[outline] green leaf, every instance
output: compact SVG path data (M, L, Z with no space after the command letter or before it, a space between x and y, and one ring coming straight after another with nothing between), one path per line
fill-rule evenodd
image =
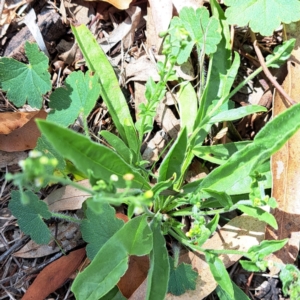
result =
M135 133L134 126L126 100L120 88L117 78L113 69L105 54L88 28L84 25L80 25L78 26L71 26L73 32L77 42L84 56L89 69L95 72L98 76L101 87L101 95L107 107L117 129L123 140L128 144L129 139L133 137ZM131 124L130 128L131 132L130 136L127 136L124 129L125 120ZM136 135L137 143L139 138Z
M294 298L290 298L293 300L299 299L300 295L299 285L300 275L299 269L295 266L291 264L288 264L284 266L284 267L281 271L279 277L282 283L282 288L284 295L292 295L293 293Z
M180 85L180 90L178 94L178 100L180 119L180 127L182 128L186 127L187 129L187 133L188 135L192 133L194 124L196 118L197 112L197 104L198 102L196 93L194 88L190 82L185 82Z
M64 158L57 152L49 142L43 134L42 136L38 138L37 143L37 145L35 149L36 150L40 151L43 155L49 158L49 159L56 158L58 162L58 164L56 167L56 169L61 170L65 169L66 165Z
M47 57L43 52L39 51L37 44L32 44L27 41L25 44L25 53L29 61L28 65L7 57L0 58L0 84L2 89L7 92L7 97L12 103L18 107L23 106L27 100L30 106L34 108L41 108L43 100L42 96L51 90L52 85L51 84L50 75L48 71L48 63L49 61Z
M51 233L48 227L44 222L42 218L48 219L52 216L50 211L48 210L48 206L42 201L32 192L28 190L24 192L24 196L25 196L28 203L24 204L21 199L22 195L20 191L11 191L11 199L8 206L12 213L18 220L18 224L20 228L25 234L30 235L31 239L40 244L48 244L51 239Z
M115 150L127 163L131 164L133 159L133 155L131 151L127 146L120 138L108 131L104 130L103 129L100 133L100 135L106 139L106 140Z
M248 255L252 260L256 260L256 261L264 259L266 256L281 249L288 241L288 239L283 239L285 240L266 240L262 241L259 245L253 246L248 250Z
M216 290L215 290L219 298L219 299L224 300L250 300L248 296L232 281L233 288L234 292L234 296L233 298L228 295L220 286L217 286Z
M217 47L217 51L211 55L209 62L205 89L201 97L200 106L197 117L197 123L194 128L197 128L198 125L207 114L208 107L212 104L214 100L221 99L225 94L226 90L231 88L230 83L228 85L227 78L228 71L231 67L232 62L231 43L231 39L229 30L229 26L225 19L224 13L218 2L214 0L211 0L210 3L213 15L219 22L221 30L221 40ZM236 77L234 74L234 78Z
M176 268L175 264L175 260L171 257L169 256L170 271L170 275L168 287L168 292L171 293L176 296L179 296L183 294L188 290L195 290L196 286L196 282L198 275L198 273L191 268L193 267L189 264L183 263L179 264Z
M284 63L285 63L290 56L292 51L293 50L295 45L296 39L291 38L291 39L288 40L283 42L282 45L279 45L274 48L273 53L273 54L268 55L266 58L266 62L268 65L268 67L277 68L278 68ZM274 59L277 58L275 61L270 64L268 63L272 60Z
M225 121L231 121L239 119L251 114L259 112L265 112L268 110L264 107L259 105L250 105L246 106L243 106L236 109L233 109L226 111L221 112L214 116L208 122L212 124Z
M129 255L136 255L140 256L149 254L152 248L152 233L146 220L147 216L143 216L132 219L128 222L107 241L96 255L95 257L89 266L75 278L71 289L77 300L91 300L98 299L103 296L113 288L118 282L121 276L123 276L128 267Z
M164 299L167 292L169 277L170 269L168 257L168 252L166 247L166 243L161 231L161 221L156 216L152 222L150 227L153 233L153 248L150 254L150 268L148 274L147 280L147 284L146 299L151 300Z
M257 266L255 262L244 260L240 260L240 264L241 264L243 268L249 272L260 272L261 270L261 268Z
M92 171L94 177L108 181L111 175L116 174L120 179L115 183L116 187L124 188L126 185L123 175L130 173L134 175L134 179L132 181L132 188L143 188L148 189L150 187L147 181L140 175L138 171L125 162L119 155L112 150L100 144L91 141L86 137L55 124L44 120L38 120L37 123L40 130L46 137L56 150L66 158L73 162L77 169L82 172L88 177L89 173L89 170Z
M278 0L274 1L264 0L224 0L225 5L229 6L226 10L225 15L229 24L243 26L247 25L248 23L253 32L258 32L264 36L268 36L272 35L273 31L279 27L281 22L289 24L290 23L300 20L300 2L297 0Z
M99 96L100 91L100 87L97 76L92 76L88 74L88 71L85 75L80 71L76 72L72 72L67 78L65 82L65 87L61 87L56 89L50 96L50 105L51 110L47 117L47 120L67 127L72 124L78 117L81 112L84 118L87 118L91 111L94 107Z
M264 210L259 207L255 207L243 205L238 205L237 208L243 212L258 219L258 220L263 221L265 222L271 226L275 229L278 229L278 226L275 217L271 214Z
M300 124L298 121L298 117L300 113L300 104L296 104L285 111L266 124L262 130L257 134L252 144L248 145L239 151L233 154L227 162L214 170L206 177L202 180L199 186L199 189L208 188L218 191L228 191L229 186L232 189L236 185L248 178L252 171L265 161L270 158L270 156L280 149L291 136L300 128ZM250 179L250 185L251 183L251 177Z
M99 300L126 300L128 299L124 297L116 285L113 289L108 292L105 296L101 297L101 299Z
M193 148L193 151L194 155L202 159L213 163L222 165L223 164L236 152L240 150L246 146L252 143L252 141L240 141L242 142L237 142L224 144L220 144L211 146L204 146L198 145Z
M164 181L170 178L174 175L174 173L177 175L177 179L181 174L181 167L184 160L185 155L187 146L187 132L186 128L183 128L179 135L161 164L159 170L158 182Z
M214 190L208 189L204 189L205 192L210 196L214 198L219 202L221 206L227 209L229 209L232 205L233 207L233 203L231 198L227 193L223 192L219 192Z
M100 249L107 241L110 238L124 225L124 222L115 216L115 210L108 204L104 202L97 203L101 208L101 212L97 213L89 207L89 203L93 199L88 199L87 202L88 207L86 211L86 218L82 222L80 226L82 237L88 244L86 248L88 259L92 260Z
M234 296L234 292L232 282L228 273L222 261L215 255L208 252L205 252L206 262L207 262L209 266L213 276L216 281L220 286L229 296L233 298Z
M196 12L193 8L189 7L183 7L180 12L178 17L173 18L170 23L170 30L169 30L172 40L180 39L184 39L184 36L182 36L182 28L184 28L186 32L184 33L188 34L191 40L187 40L186 44L181 50L178 55L178 49L174 48L172 50L174 56L177 57L177 62L179 65L187 61L188 58L194 45L196 45L198 49L203 49L205 54L209 55L210 54L216 52L217 46L221 39L220 29L218 20L214 17L209 17L209 13L206 7L197 8Z

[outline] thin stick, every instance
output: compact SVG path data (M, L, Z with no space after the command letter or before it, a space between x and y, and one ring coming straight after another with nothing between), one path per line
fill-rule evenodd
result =
M271 73L266 65L262 54L258 46L257 45L257 41L256 39L253 43L254 48L260 63L262 68L264 72L267 77L278 91L289 103L291 105L297 104L284 90L281 86L276 80Z

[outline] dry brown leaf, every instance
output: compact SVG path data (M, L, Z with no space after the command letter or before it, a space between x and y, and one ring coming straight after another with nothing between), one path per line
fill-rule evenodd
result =
M159 33L167 30L169 26L172 17L173 9L172 0L166 0L162 1L158 0L149 0L150 7L149 5L147 12L147 43L148 49L153 49L157 55L160 51L163 39L159 37Z
M17 129L18 129L22 127L27 123L35 116L40 112L38 111L35 111L31 112L6 112L0 113L0 134L8 134Z
M119 42L123 40L123 47L126 49L130 47L133 44L135 31L137 27L140 20L141 14L141 9L142 8L133 6L126 10L126 11L129 16L112 32L108 38L104 38L99 41L100 44L103 51L106 53Z
M89 193L83 191L76 188L72 186L65 186L63 187L58 189L54 191L43 200L48 204L49 208L49 210L57 212L57 211L72 210L76 210L81 208L83 203L87 198L91 196ZM76 182L84 187L89 188L90 186L89 180L83 180L78 182Z
M149 260L148 256L130 256L128 269L125 274L120 280L118 284L118 287L122 294L127 298L129 298L134 292L142 283L145 279L146 279L149 268ZM145 298L141 298L139 299L143 299Z
M37 118L46 119L47 113L41 110L37 112L23 113L18 112L16 113L0 113L0 118L2 115L3 120L0 120L1 128L2 133L6 131L11 132L8 134L4 134L0 136L0 150L10 152L21 151L35 148L37 140L40 135L40 133L36 125L35 120ZM3 126L2 121L4 124Z
M123 10L128 9L130 4L133 1L131 0L84 0L86 1L107 2L111 4L117 8Z
M13 254L15 257L30 258L43 257L58 252L62 249L65 251L69 251L78 246L81 235L78 224L68 223L64 223L62 224L58 224L58 233L56 238L60 244L60 249L53 240L47 245L41 245L37 244L33 241L30 241L23 247L18 251ZM55 234L56 229L55 225L51 225L50 228L53 237Z
M298 131L276 154L272 156L271 164L273 180L272 196L278 201L278 208L275 210L274 215L278 224L278 231L268 226L266 234L266 239L282 239L289 238L288 244L282 249L269 257L270 259L285 263L294 263L298 255L299 250L300 232L300 183L299 185L300 170L299 166L300 162L300 155L299 151L300 143L300 132ZM288 63L288 74L283 84L283 88L296 102L299 98L300 90L299 84L300 78L300 21L291 26L287 25L286 31L288 39L292 38L296 38L296 44ZM273 115L275 116L287 109L288 105L279 93L276 93L273 106Z
M172 0L173 4L177 11L178 13L184 7L191 7L195 9L202 7L205 1L206 0L184 0L186 1L178 0Z
M64 1L64 5L60 5L62 6L60 8L62 12L66 11L67 13L72 14L69 16L75 19L75 20L81 24L87 24L90 20L92 16L95 16L96 6L96 4L94 0L92 3L88 3L84 0L73 0L71 1Z
M28 154L27 153L23 151L19 152L8 152L0 151L0 168L7 167L5 166L17 165L19 161L26 159L28 156Z
M76 250L67 255L62 257L45 267L38 275L34 281L28 289L22 299L23 300L42 300L46 298L50 294L58 289L80 265L85 256L85 248L80 249Z

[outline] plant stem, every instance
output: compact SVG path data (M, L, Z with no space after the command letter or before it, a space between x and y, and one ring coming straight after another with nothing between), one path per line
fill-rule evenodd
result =
M66 220L66 221L76 223L81 223L81 220L73 217L68 216L68 215L52 212L51 213L54 218L56 218Z

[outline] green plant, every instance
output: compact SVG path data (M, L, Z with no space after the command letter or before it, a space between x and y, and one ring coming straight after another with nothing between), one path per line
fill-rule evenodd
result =
M42 220L54 216L81 223L82 236L88 244L86 252L92 263L74 279L72 289L77 299L99 299L114 289L117 283L128 267L129 255L150 255L150 269L148 274L147 299L163 299L168 290L179 294L195 287L195 274L190 266L178 265L178 251L173 253L174 259L169 257L163 235L168 234L190 249L204 253L213 275L223 292L233 299L237 288L232 283L224 265L217 255L228 253L241 254L250 260L241 262L249 270L262 270L266 268L265 256L283 247L287 241L265 241L246 252L231 250L205 249L201 246L217 228L220 214L238 209L277 228L275 218L259 206L266 205L276 207L276 201L265 195L265 189L270 187L269 159L300 127L296 116L300 114L300 105L295 105L271 121L260 131L252 142L242 142L206 147L203 143L213 124L223 121L232 121L252 113L267 111L262 106L253 106L234 109L230 99L240 88L260 72L261 67L232 91L232 87L240 63L239 56L236 52L232 63L229 41L230 37L227 24L223 13L215 1L211 1L212 14L211 18L206 8L196 10L185 8L173 19L167 32L163 33L165 61L157 64L160 80L157 84L150 78L146 86L147 103L139 107L139 120L134 124L125 99L120 89L114 72L105 55L86 26L71 27L77 42L85 58L90 73L75 72L68 77L65 88L59 88L50 96L52 112L45 121L41 120L37 122L42 135L39 145L29 158L21 163L23 173L8 176L21 190L13 192L9 207L18 219L20 228L38 243L48 243L52 236ZM157 105L165 95L167 82L174 79L180 83L179 112L181 123L181 131L161 163L157 177L145 168L140 152L145 134L152 130ZM56 182L72 185L89 193L91 197L85 202L85 217L83 221L49 211L33 192L50 182ZM100 132L112 148L94 142L89 138L87 125L85 125L86 137L67 128L80 113L85 117L89 114L99 94L107 105L119 135L106 131ZM195 48L198 61L198 91L194 90L191 84L176 77L173 67L186 61ZM210 160L220 165L205 178L186 184L185 175L195 155L204 160ZM90 181L92 188L88 189L69 179L63 171L65 165L64 160L69 160ZM266 62L268 66L278 66L288 57L294 45L294 40L289 40L276 49ZM127 204L129 221L125 224L116 218L112 205ZM177 220L177 216L191 216L194 220L193 226L187 234L183 233L181 223ZM182 289L174 290L174 278L184 273L191 274ZM0 72L0 81L4 89L12 79L5 77L5 72ZM209 65L206 80L204 74L204 55L209 56ZM107 227L106 232L94 232L92 228ZM57 168L63 172L63 176L52 175ZM212 160L206 153L217 153ZM6 68L7 59L0 59ZM189 106L197 107L191 114ZM155 179L155 185L150 185L150 179ZM204 216L212 216L208 223ZM26 48L34 49L29 43ZM68 115L64 120L61 114ZM141 215L133 218L134 214Z

